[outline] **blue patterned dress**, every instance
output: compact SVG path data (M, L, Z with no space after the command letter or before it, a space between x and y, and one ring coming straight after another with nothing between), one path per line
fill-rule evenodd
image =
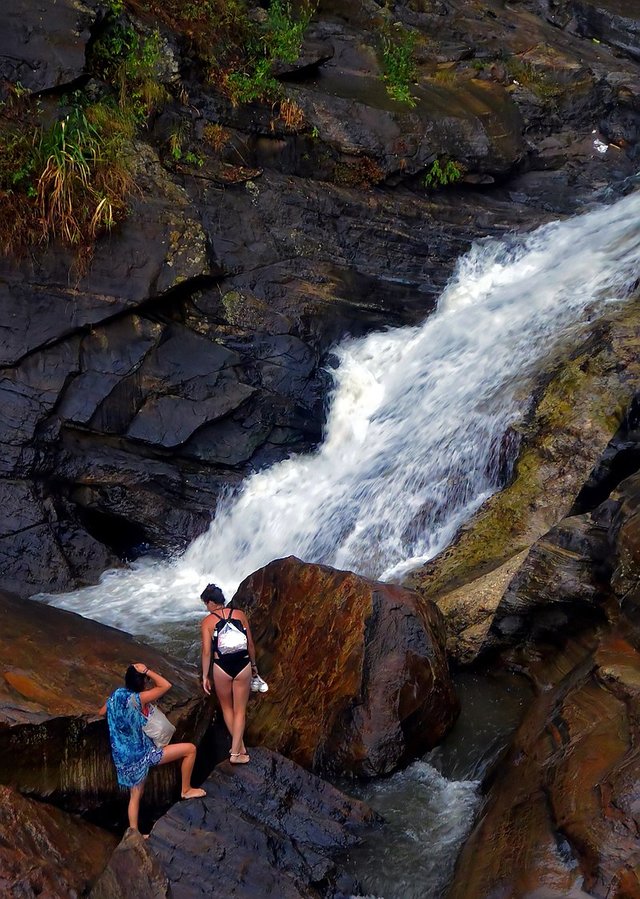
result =
M142 729L146 719L142 713L139 695L123 687L115 690L107 700L107 718L113 759L117 773L118 782L121 786L130 788L141 784L147 776L150 767L159 763L163 754L162 748L158 748Z

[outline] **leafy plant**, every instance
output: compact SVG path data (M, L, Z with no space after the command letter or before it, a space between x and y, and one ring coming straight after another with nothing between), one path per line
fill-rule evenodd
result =
M442 162L436 159L427 172L423 180L423 185L428 188L436 188L446 186L457 182L461 179L463 172L462 168L460 164L450 159L443 160Z
M101 105L84 108L76 95L65 115L49 125L44 125L39 107L30 100L25 100L20 107L4 117L0 133L0 242L5 253L14 253L28 245L57 238L85 253L100 233L110 229L125 214L127 198L134 187L121 151L123 136Z
M411 85L416 79L416 66L413 56L416 40L415 33L408 31L398 24L394 28L387 31L382 38L382 60L384 72L383 77L388 95L393 99L413 107L417 104L411 93Z
M145 124L148 116L166 100L167 92L158 79L158 70L161 57L161 38L157 29L149 35L143 37L129 24L117 20L109 25L94 47L92 60L94 70L100 78L115 88L121 108L128 111L137 121L139 125Z

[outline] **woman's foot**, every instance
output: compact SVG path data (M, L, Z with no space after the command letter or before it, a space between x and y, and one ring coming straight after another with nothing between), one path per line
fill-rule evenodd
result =
M186 800L205 797L207 795L205 790L200 788L191 788L185 792L181 793L181 799Z
M239 753L230 752L230 762L233 764L245 764L249 762L250 758L247 753L237 752Z

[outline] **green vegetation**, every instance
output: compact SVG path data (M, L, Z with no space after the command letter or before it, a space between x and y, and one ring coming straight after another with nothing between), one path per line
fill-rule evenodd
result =
M78 97L74 97L64 116L45 125L41 108L28 99L20 98L4 106L0 136L0 243L4 252L17 252L24 246L57 238L67 245L83 248L90 246L99 234L113 227L126 211L126 199L132 188L131 178L122 158L123 131L113 126L116 119L101 103L85 110Z
M450 185L459 181L462 177L463 171L461 165L451 159L441 160L436 159L431 166L424 177L423 181L423 185L428 188L436 188Z
M416 40L416 33L408 31L398 24L382 36L382 60L384 72L383 76L388 94L392 99L412 107L416 106L416 101L411 93L411 85L415 82L416 74L416 68L413 56Z
M246 45L246 61L242 70L229 72L224 80L233 103L240 104L266 99L276 100L282 96L282 89L280 83L272 74L274 62L294 63L298 57L303 37L312 15L312 8L304 5L297 18L293 14L290 3L282 0L271 0L265 23L251 33Z
M145 0L146 8L188 37L205 70L206 77L225 91L234 104L242 104L257 101L274 101L282 98L282 86L273 74L273 67L276 62L293 63L298 58L303 37L311 19L315 7L306 1L295 6L288 0L272 0L266 10L260 10L241 0L191 0L185 3L180 0Z
M137 125L144 125L151 114L164 104L168 97L167 91L158 80L158 71L161 58L161 39L157 29L148 36L141 36L130 24L117 20L110 23L94 46L90 64L96 76L116 90L119 107L131 116Z
M5 253L16 253L27 246L56 239L78 251L79 255L88 259L94 240L126 215L128 199L135 188L127 161L132 155L125 150L138 130L146 125L149 115L165 102L167 95L158 78L160 55L160 37L158 31L143 37L128 23L121 21L122 3L112 0L104 31L94 44L88 64L89 72L103 83L102 95L96 100L79 91L68 97L63 97L58 108L43 105L18 88L0 109L0 246Z
M544 102L554 104L564 92L565 88L550 72L542 68L536 67L529 62L521 60L515 57L508 57L504 62L505 69L511 78L528 89Z

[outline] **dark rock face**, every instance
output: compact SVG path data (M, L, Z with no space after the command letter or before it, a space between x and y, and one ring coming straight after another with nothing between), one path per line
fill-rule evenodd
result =
M181 71L189 70L189 107L171 101L133 152L137 187L128 219L97 246L88 272L79 271L72 254L55 247L0 265L2 456L0 474L11 512L0 536L1 585L21 594L64 589L95 579L101 570L144 546L179 548L208 526L221 491L237 484L248 472L314 446L320 438L329 379L324 369L331 345L347 334L360 335L374 328L417 322L431 311L456 259L474 239L529 227L578 208L585 198L636 173L635 151L640 133L640 72L636 63L575 33L605 35L605 25L574 24L610 8L611 27L632 36L634 16L609 1L553 4L563 30L549 23L546 5L533 15L518 4L489 3L477 8L459 0L442 4L398 3L391 13L376 3L321 4L298 63L277 70L302 120L292 125L268 103L235 108L182 64L176 35L165 32L175 58L162 78L175 90ZM33 91L64 91L84 74L84 50L103 13L92 3L58 6L53 17L32 3L18 6L12 0L0 44L0 75ZM387 96L379 56L380 30L393 19L416 31L418 72L413 109ZM441 192L425 190L423 177L435 160L456 159L464 170L464 186ZM166 141L177 121L185 127L204 163L197 171L166 158ZM602 155L594 146L594 131L617 147ZM216 149L205 137L209 125L224 137ZM514 61L528 77L515 77Z
M140 833L129 829L112 855L106 868L90 893L90 899L154 899L171 899L172 893L168 879L157 859Z
M640 681L640 656L637 649L637 633L628 634L624 629L605 638L595 652L587 656L536 700L521 726L491 788L485 808L458 861L456 876L448 896L457 899L494 895L537 896L537 889L556 896L568 896L579 883L589 896L622 898L640 895L640 854L637 839L640 762L636 711Z
M257 694L249 709L248 740L285 753L306 768L369 776L389 773L408 759L436 745L456 719L458 707L445 659L443 622L436 606L397 586L374 582L320 565L305 564L293 557L272 563L249 577L240 586L233 600L248 612L257 649L259 667L270 688L267 694Z
M51 89L74 81L84 73L85 51L90 37L90 29L96 17L92 2L88 4L66 0L56 4L55 12L45 5L17 0L9 0L3 10L3 27L0 36L0 79L20 84L34 92Z
M116 843L116 839L109 833L49 805L28 800L6 786L0 786L0 891L3 896L24 899L39 896L55 899L83 895L103 870Z
M496 610L486 643L503 648L502 657L529 676L539 692L528 712L505 759L490 784L485 808L461 855L450 896L457 898L488 895L569 896L578 882L589 896L622 898L640 895L640 856L637 843L638 789L640 774L636 713L640 680L640 590L640 473L628 474L637 450L637 398L618 433L614 437L579 496L570 515L536 542L508 586Z
M124 793L118 788L111 756L106 722L95 714L108 695L123 682L124 671L132 661L143 661L169 678L173 687L161 704L177 728L174 741L187 740L198 742L211 721L212 709L193 674L180 663L141 644L121 632L71 613L41 604L0 595L0 607L3 623L0 647L0 781L39 798L51 800L68 809L82 812L109 808L119 818L124 814ZM155 803L174 798L178 782L177 766L167 765L152 771L145 793L145 801Z
M169 880L173 899L185 899L202 895L203 888L210 897L253 899L270 895L291 899L328 899L357 893L357 885L330 860L330 854L354 844L365 828L375 825L375 814L361 802L351 799L283 757L262 748L253 748L249 765L233 765L223 761L203 785L207 792L207 798L177 804L155 824L148 842Z

